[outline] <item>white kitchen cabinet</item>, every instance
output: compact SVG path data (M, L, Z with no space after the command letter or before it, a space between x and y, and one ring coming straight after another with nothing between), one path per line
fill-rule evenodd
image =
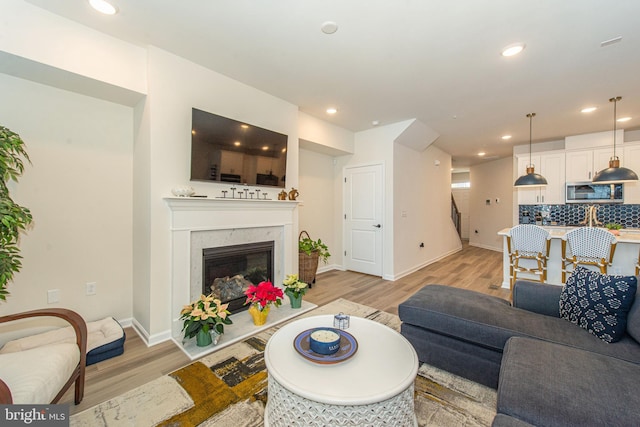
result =
M518 204L565 204L564 192L565 186L565 152L549 152L537 154L531 157L531 161L529 155L523 155L518 157L518 176L525 175L528 163L533 163L535 167L535 172L546 178L548 185L544 187L518 187Z
M621 166L625 167L632 170L637 174L640 174L640 142L636 143L625 143L623 150L625 162L621 162ZM640 204L640 182L632 182L624 183L624 204Z
M601 148L566 152L566 182L572 183L581 182L590 182L598 171L608 168L610 158L613 156L613 147ZM621 147L616 147L616 154L622 162L624 155Z

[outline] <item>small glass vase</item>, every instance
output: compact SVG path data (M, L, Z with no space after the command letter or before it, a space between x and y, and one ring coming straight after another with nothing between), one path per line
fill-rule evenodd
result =
M255 326L260 326L265 324L269 313L270 307L269 305L266 306L261 310L258 309L257 305L253 304L248 309L249 313L252 317Z
M285 293L289 298L291 308L296 309L301 308L302 300L302 294L298 292L298 296L296 297L295 293L291 291L285 291Z

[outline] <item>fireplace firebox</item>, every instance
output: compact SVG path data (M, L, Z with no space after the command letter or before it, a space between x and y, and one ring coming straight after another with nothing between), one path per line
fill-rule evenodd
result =
M224 303L229 303L228 311L234 313L249 309L245 304L246 299L244 293L251 284L256 285L262 281L272 280L273 274L274 252L274 241L252 243L203 249L203 277L202 286L204 295L212 293Z

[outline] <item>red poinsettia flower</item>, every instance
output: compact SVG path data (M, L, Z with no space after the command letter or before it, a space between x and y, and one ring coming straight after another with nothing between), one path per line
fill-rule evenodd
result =
M247 297L245 304L259 304L261 309L265 307L269 304L273 303L277 306L281 306L281 299L283 296L283 290L275 286L269 281L264 281L256 285L250 285L245 294Z

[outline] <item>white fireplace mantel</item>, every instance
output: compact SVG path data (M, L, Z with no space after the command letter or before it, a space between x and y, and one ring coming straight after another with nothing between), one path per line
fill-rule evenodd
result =
M170 230L171 236L171 304L173 312L172 333L175 341L181 336L182 325L179 319L179 310L192 300L191 290L192 276L197 277L198 266L194 265L194 259L200 260L196 253L201 239L208 240L212 246L222 246L226 244L251 243L251 239L264 240L260 236L277 234L274 251L274 284L282 283L285 275L297 272L298 256L296 232L298 228L298 201L216 198L178 197L164 198L171 212Z

